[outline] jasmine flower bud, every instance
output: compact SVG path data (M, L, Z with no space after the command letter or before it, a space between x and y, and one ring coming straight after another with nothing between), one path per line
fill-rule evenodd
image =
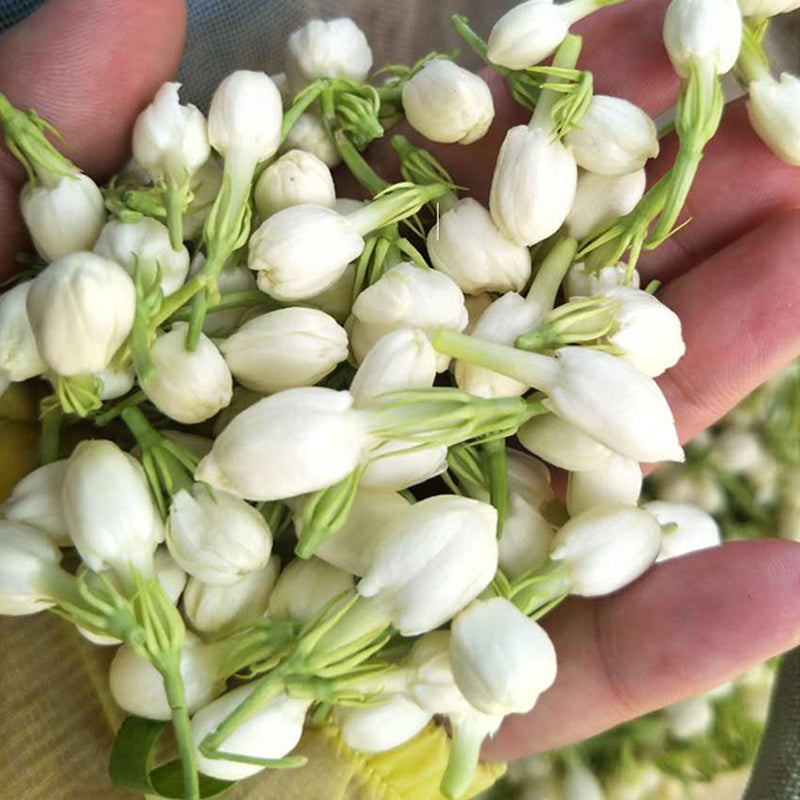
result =
M577 761L568 764L563 783L564 800L606 800L606 796L599 780L591 770Z
M132 365L128 366L127 365L119 369L114 369L107 367L94 375L101 385L99 396L102 401L105 401L117 399L125 395L133 388L136 378Z
M375 548L384 536L390 522L408 509L409 503L400 493L386 490L373 490L360 488L356 494L345 524L339 532L323 541L316 550L316 557L353 575L362 576L369 570ZM294 506L295 516L300 509L302 501Z
M165 296L169 295L178 290L184 283L189 271L190 262L188 250L183 245L177 251L171 247L168 229L156 220L147 217L135 222L125 222L118 220L111 220L104 226L94 248L94 253L122 266L130 276L135 278L137 267L141 272L144 287L151 287L161 269L161 288Z
M232 584L249 572L265 568L270 556L272 545L272 534L262 515L254 508L242 500L223 491L210 491L201 484L195 484L190 492L182 489L173 497L166 529L166 540L172 557L186 572L205 583L216 584Z
M797 0L739 0L739 6L744 17L771 17L789 13L800 7L800 2Z
M159 542L164 540L163 524L141 465L112 442L100 440L88 440L80 443L69 458L63 480L62 509L68 532L83 561L95 572L113 570L119 577L126 592L132 589L136 572L145 580L153 578L153 555Z
M655 518L647 512L636 508L618 505L607 505L591 509L571 519L556 533L550 558L555 562L561 562L566 572L566 581L572 593L589 597L612 593L635 580L655 562L661 547L661 529Z
M97 255L81 252L65 256L55 261L34 279L27 298L27 311L40 356L54 372L66 376L94 373L103 370L130 333L133 323L136 301L133 281L122 267Z
M15 522L33 526L46 532L57 546L65 547L71 543L62 508L61 496L67 461L59 460L43 466L30 473L17 483L7 501L0 506L0 518Z
M231 373L224 359L211 340L201 333L197 349L189 351L185 346L187 323L176 323L169 332L158 337L151 348L151 355L156 372L142 383L142 389L162 413L179 422L186 424L196 424L211 418L231 402L233 386Z
M657 129L651 117L637 106L621 98L594 94L586 112L581 118L579 125L568 132L565 140L579 166L594 173L610 176L621 176L642 169L649 158L654 158L659 152Z
M433 266L453 279L462 291L469 294L492 291L500 292L521 291L528 281L531 273L531 257L528 248L513 242L504 236L495 224L489 212L478 202L472 198L464 198L442 214L437 225L431 228L427 238L428 252Z
M37 251L46 261L51 262L69 254L92 249L107 217L102 193L92 179L81 173L77 173L56 177L51 184L26 184L20 196L20 206L22 215Z
M392 624L405 636L417 635L438 627L474 599L490 582L497 566L496 511L492 506L464 497L446 495L426 499L411 507L388 525L386 535L376 547L369 570L357 587L363 597L380 597L392 610Z
M306 623L313 619L329 602L341 595L354 589L354 580L352 575L326 563L318 558L312 558L307 560L296 559L286 566L280 575L269 600L267 612L271 617L293 620Z
M627 273L627 266L622 263L605 267L598 272L587 271L586 266L582 261L572 266L567 276L565 285L567 297L571 299L576 296L587 297L606 294L608 290L624 286ZM640 277L638 271L634 269L630 288L638 289L640 285Z
M711 730L714 722L714 714L712 704L706 696L702 695L698 697L691 697L668 706L664 709L669 733L675 738L681 740L689 740L703 735Z
M27 298L33 284L31 280L15 286L0 296L0 396L2 396L2 383L21 382L41 374L47 370L47 366L39 354L34 334L29 319L27 309Z
M195 477L213 486L253 500L271 500L297 496L331 486L352 472L364 457L371 441L361 417L352 411L352 396L348 393L314 387L288 390L259 401L233 419L216 440L210 454L201 461Z
M561 227L574 202L577 183L577 165L573 155L552 133L546 126L517 125L508 131L499 154L491 186L490 209L494 221L505 236L520 245L529 246L541 241L552 235Z
M254 197L259 216L266 218L288 207L305 204L311 204L332 208L335 202L335 189L330 170L324 162L311 153L300 150L290 150L273 163L263 172L256 185Z
M482 138L488 130L494 118L494 107L490 89L482 78L447 59L436 58L430 61L404 84L402 91L403 110L410 125L429 140L442 143L470 144Z
M456 683L451 662L450 645L451 635L450 631L436 631L425 634L417 639L408 657L408 665L409 675L406 688L407 694L422 708L432 714L443 714L464 713L475 710L462 694Z
M369 74L373 61L372 52L364 34L352 19L343 17L326 21L314 19L292 33L287 42L285 69L290 86L294 92L298 92L307 85L319 78L346 78L362 84Z
M360 752L379 753L394 749L412 739L425 728L433 716L402 695L396 695L377 705L361 707L335 707L334 712L335 719L343 739L349 747Z
M350 315L352 309L355 278L355 263L350 263L337 281L321 293L304 301L306 305L321 310L333 317L337 322L344 323Z
M800 78L784 71L778 81L767 73L748 85L748 96L747 109L751 124L764 143L780 158L786 162L796 166L800 165L800 85Z
M579 173L574 204L566 217L566 224L570 235L577 239L582 239L601 226L610 223L632 211L645 192L646 176L643 168L624 175L616 176L601 175L593 172L583 171ZM570 292L568 287L568 293L585 295L602 293L598 291L586 292ZM578 268L585 269L581 262L574 265L570 274Z
M162 676L150 662L143 657L131 646L126 644L118 649L110 666L109 679L111 694L117 704L127 713L153 720L171 720L172 712L166 693ZM217 674L218 666L215 651L188 631L180 655L180 673L183 680L185 699L189 713L193 714L208 704L224 690L225 684Z
M206 120L202 113L193 104L184 105L179 102L180 83L168 82L163 84L150 104L139 116L134 126L132 144L134 158L150 175L155 182L163 181L172 186L187 186L191 178L209 158L210 150Z
M454 618L451 629L450 650L451 663L456 683L466 699L478 710L488 715L501 716L511 713L526 713L532 709L541 693L550 687L555 680L557 669L555 648L544 629L526 616L509 601L500 596L489 600L477 600Z
M282 116L282 103L279 91L264 72L240 70L229 74L217 87L211 101L208 120L208 134L210 143L215 150L228 159L240 159L252 166L274 155L280 143Z
M360 294L353 306L354 321L351 336L351 342L356 360L362 362L375 343L389 332L400 328L414 328L423 330L431 338L439 329L463 330L468 320L463 293L452 279L439 272L424 269L408 262L402 262L389 270L375 283ZM446 369L450 359L443 355L436 355L436 369L441 372Z
M218 637L226 635L241 624L263 616L266 611L270 596L277 580L280 569L280 560L273 554L265 567L246 572L234 582L222 585L205 583L193 577L188 582L184 596L183 607L187 618L193 628L205 636Z
M220 349L233 376L246 387L265 394L301 386L310 386L317 383L348 357L348 341L346 332L333 318L319 310L299 307L291 307L270 312L259 316L242 325L234 334L220 344Z
M713 439L711 457L715 465L726 472L753 476L763 469L767 465L769 457L758 435L751 430L732 428L728 428Z
M0 614L15 616L33 614L52 607L57 599L55 590L60 572L61 552L46 532L22 523L0 520Z
M224 752L267 759L280 759L293 750L300 740L307 710L312 701L289 698L288 694L282 693L251 716L222 742L219 749ZM216 699L196 713L192 720L193 741L198 748L197 761L199 770L210 777L234 781L249 777L261 771L263 767L257 765L207 758L199 752L199 744L222 723L226 717L242 704L254 690L258 683L252 683L237 688Z
M341 156L338 149L328 133L321 119L309 112L301 114L286 136L282 149L287 152L295 149L307 152L314 155L331 169L337 166L341 161Z
M735 0L673 0L667 10L664 21L663 32L664 43L675 71L683 78L687 78L692 67L707 67L715 74L721 75L731 71L739 54L742 37L742 14Z
M494 298L492 294L488 292L483 292L479 294L465 296L465 305L467 309L469 322L464 330L465 334L472 335L479 320L485 311L492 305Z
M718 525L711 515L699 508L686 503L672 503L658 500L647 503L642 507L654 516L662 527L670 526L663 533L660 553L657 560L662 561L721 544L721 538Z
M546 414L535 417L521 427L518 432L518 437L522 445L532 453L555 466L572 471L582 471L600 469L613 454L611 450L579 429L554 414Z
M635 506L639 500L642 484L641 468L637 462L616 454L611 454L600 467L593 470L571 472L569 476L566 500L568 513L573 517L592 508L610 503Z

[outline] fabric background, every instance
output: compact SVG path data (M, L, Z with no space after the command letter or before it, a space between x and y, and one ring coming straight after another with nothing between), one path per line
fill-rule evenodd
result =
M20 619L0 618L0 800L123 800L130 795L111 788L99 752L106 752L121 714L107 695L107 666L110 654L87 644L75 631L48 615ZM505 9L517 3L507 0L188 0L189 20L186 50L179 74L184 97L204 107L218 81L235 67L279 71L287 33L313 16L351 15L367 33L379 63L410 62L433 49L448 50L460 44L447 22L454 11L467 13L478 31L486 31ZM341 745L329 732L305 736L301 751L313 756L309 766L298 772L273 772L224 795L232 800L294 800L354 800L378 796L389 800L437 800L422 793L426 776L406 767L424 763L419 749L403 755L411 760L403 766L383 757L359 762L339 757ZM772 702L772 714L745 800L800 800L800 652L785 656ZM30 407L18 393L5 399L0 422L0 499L27 469L36 433ZM799 71L800 13L782 18L773 32L770 49L779 68ZM44 0L0 0L0 31L11 26L42 4ZM426 744L444 754L441 730L429 730ZM416 785L396 783L400 774L417 776ZM475 57L463 47L461 63L475 66Z

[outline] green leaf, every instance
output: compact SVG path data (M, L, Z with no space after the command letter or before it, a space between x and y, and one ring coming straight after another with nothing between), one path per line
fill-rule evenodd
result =
M129 716L123 723L118 732L113 745L109 765L109 774L116 785L131 792L181 800L184 794L184 785L181 763L178 759L153 768L152 763L154 750L163 732L169 727L170 723ZM200 797L205 798L217 796L235 784L200 774Z

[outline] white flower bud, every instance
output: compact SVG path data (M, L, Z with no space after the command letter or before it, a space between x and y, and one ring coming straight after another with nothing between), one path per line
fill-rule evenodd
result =
M611 450L579 429L554 414L546 414L535 417L520 428L518 434L521 444L532 453L555 466L572 471L582 471L600 469L613 454Z
M747 106L748 114L751 124L759 136L770 149L784 161L795 166L800 165L800 78L787 72L783 72L777 81L768 73L749 84Z
M7 501L0 506L0 517L14 522L27 524L45 531L57 546L68 547L71 543L63 512L61 496L67 460L59 460L43 466L30 473L17 483Z
M84 174L79 173L72 175L58 177L53 187L27 184L20 194L20 206L22 215L37 251L45 260L51 262L69 254L92 249L105 222L106 214L103 196L94 181Z
M450 631L433 631L417 639L408 658L408 666L411 674L407 688L409 694L420 707L432 714L441 714L464 713L474 709L461 692L456 684L450 657Z
M553 525L543 516L542 510L553 498L549 472L544 464L528 455L515 450L507 449L509 489L505 523L499 545L499 564L507 576L514 578L541 564L548 555L555 530Z
M15 286L0 296L0 379L4 378L9 382L21 382L41 374L47 370L47 366L39 355L34 334L29 321L27 309L27 298L34 281L27 281Z
M447 468L447 446L427 447L418 451L410 450L411 445L407 441L396 440L387 442L372 450L371 459L361 476L360 485L368 489L400 491L424 482L445 472Z
M371 490L360 488L356 494L343 528L333 536L324 540L316 550L316 557L353 575L362 576L369 570L374 550L384 536L390 522L396 517L408 510L410 503L398 492L382 490ZM294 506L296 516L302 508L302 500Z
M94 253L122 266L131 277L135 278L137 266L141 271L143 286L148 287L154 283L159 266L161 271L161 287L165 296L177 291L184 283L188 274L190 261L188 250L183 246L177 251L172 249L167 228L155 220L146 217L136 222L125 222L118 220L110 220L104 227L94 247Z
M343 739L349 747L360 752L379 753L394 749L412 739L425 728L432 718L430 713L420 708L417 704L401 695L395 695L386 701L377 705L362 707L335 707L334 712L336 722Z
M164 529L158 509L152 497L143 469L137 461L111 442L102 440L89 440L79 443L68 460L63 482L62 509L69 533L84 562L95 572L114 570L128 590L132 584L135 570L145 579L153 578L153 555L159 542L164 540Z
M54 262L35 278L27 299L27 310L40 355L53 371L66 376L99 372L105 368L132 329L136 301L134 284L123 268L112 262L91 253L83 252L70 254Z
M307 560L296 559L287 565L281 573L269 600L267 614L278 619L296 620L304 624L310 621L321 612L326 605L339 596L354 589L354 580L351 574L335 567L318 558L312 558Z
M468 498L446 495L429 498L418 503L390 523L386 535L375 549L370 569L358 586L358 593L365 597L381 596L391 607L393 625L405 636L421 634L439 626L474 599L490 582L497 566L496 511L492 506Z
M360 364L375 344L390 331L402 328L417 328L423 330L431 339L439 329L463 330L468 320L463 293L452 279L443 273L422 268L408 262L402 262L389 270L375 283L360 294L353 306L354 321L351 342L355 357ZM437 371L446 370L450 358L437 353Z
M221 411L214 420L213 429L213 434L216 439L222 432L234 418L260 400L264 399L264 395L244 388L237 385L233 391L233 398L230 405Z
M637 462L613 453L597 469L585 471L574 471L569 474L566 503L570 516L575 516L592 508L608 504L630 505L635 506L638 502L643 481L641 469Z
M275 586L280 568L280 560L273 554L265 567L246 572L233 583L221 585L205 583L193 577L188 582L184 596L183 605L187 619L195 630L207 636L217 637L225 635L241 624L263 616L266 611L270 595Z
M611 222L631 212L645 192L646 176L644 169L640 169L621 176L609 176L583 171L578 176L575 200L566 219L567 230L571 236L580 240L600 226ZM570 272L583 267L582 262L573 266ZM614 267L607 267L603 269L614 269Z
M569 765L565 774L563 784L564 800L606 800L606 796L603 790L602 785L594 773L582 764L578 763Z
M721 541L720 531L716 522L710 515L701 509L688 504L659 501L651 501L642 507L654 516L662 526L673 524L677 525L677 529L663 533L661 548L658 561L666 560L702 549L719 545Z
M554 539L551 559L564 564L571 593L591 597L612 593L632 582L641 575L655 562L661 548L661 532L659 524L651 514L633 507L614 505L607 505L591 509L571 519L559 530Z
M193 104L182 105L179 100L180 83L167 82L163 84L150 104L139 115L133 129L132 146L134 158L150 175L154 181L164 180L169 184L180 186L188 183L190 179L209 158L210 152L206 118Z
M263 172L256 185L254 197L259 216L266 218L286 208L304 204L311 204L333 208L336 199L334 183L330 170L326 164L313 154L302 150L290 150L273 163Z
M327 289L316 295L303 301L305 305L321 310L333 317L337 322L344 323L350 315L352 309L355 277L355 263L349 263L339 279Z
M493 296L489 291L474 295L465 295L465 305L467 309L469 321L464 331L465 334L472 335L477 325L478 321L486 310L491 306L494 300Z
M287 208L268 218L251 236L248 263L249 268L259 272L258 285L261 290L279 300L292 301L314 297L334 284L344 272L348 264L359 256L364 246L364 240L350 221L332 209L321 206L307 204Z
M316 309L292 307L263 314L246 323L230 337L220 344L220 349L234 377L247 388L266 394L301 386L311 386L333 371L337 365L348 358L348 341L346 332L332 317Z
M656 377L677 363L685 352L680 317L652 295L642 290L622 286L604 291L604 296L611 299L615 306L615 327L607 337L610 343L624 352L624 358L649 377Z
M290 698L287 694L281 693L249 718L221 743L219 749L224 752L266 759L281 759L297 746L302 734L305 716L311 701ZM235 688L196 713L192 720L193 739L197 748L205 737L214 731L255 690L257 682ZM197 768L205 775L224 780L235 781L249 777L261 771L263 767L255 765L216 759L207 759L197 749Z
M437 59L430 61L404 84L402 91L402 104L407 121L415 129L432 142L468 144L478 141L486 134L494 118L495 111L490 89L482 78L447 59Z
M217 87L211 101L208 120L208 136L212 147L227 159L234 157L248 160L253 164L271 157L277 150L280 143L281 126L283 117L281 96L273 82L262 72L239 70L228 75Z
M736 474L753 474L763 469L767 462L768 456L758 436L753 430L729 428L713 439L712 448L712 457L715 464L724 471Z
M708 67L716 74L721 75L731 71L739 54L742 38L742 15L735 0L672 0L666 12L663 27L664 43L675 71L683 78L688 77L691 67Z
M657 129L651 117L639 107L622 98L595 94L578 125L566 134L565 140L579 166L594 173L610 176L621 176L642 169L649 158L654 158L659 152Z
M221 296L232 293L252 290L256 290L256 278L253 272L244 264L227 265L223 267L219 275L217 285ZM210 337L215 337L229 334L236 330L241 324L250 309L243 307L219 311L213 311L207 314L203 326L203 333ZM188 277L194 277L202 270L206 262L205 255L199 250L192 260Z
M346 78L362 84L369 74L373 61L372 52L365 35L352 19L344 17L325 21L314 18L289 36L286 47L285 62L286 75L293 91L298 92L307 85L319 78Z
M132 365L117 369L112 369L108 367L95 374L95 378L100 382L101 386L99 396L102 401L118 399L126 394L133 388L136 378Z
M287 390L261 400L234 418L216 440L210 454L202 460L196 473L197 479L251 500L270 500L288 498L331 486L352 472L363 459L371 440L360 415L352 411L351 394L318 387Z
M627 270L627 266L623 263L608 266L603 268L598 272L587 272L583 261L573 265L568 272L565 284L566 293L569 300L574 297L586 297L604 294L610 289L624 286ZM634 269L631 287L636 289L640 288L640 277L638 271Z
M0 614L14 616L34 614L53 606L54 602L47 598L51 597L52 575L59 569L61 553L48 534L41 530L22 523L0 520Z
M664 710L669 732L675 739L688 740L701 736L710 731L714 722L714 714L712 705L706 696L688 698L668 706Z
M500 716L512 713L526 713L532 709L541 693L548 689L555 680L557 669L555 648L544 629L526 616L506 598L496 597L489 600L477 600L454 618L451 626L450 653L452 668L457 685L469 703L485 714Z
M213 153L194 175L190 183L193 198L189 213L183 215L183 235L185 240L194 240L201 234L206 219L213 209L214 202L222 185L223 169L219 159ZM196 211L190 210L197 207Z
M497 299L488 307L477 321L472 335L479 339L512 345L518 336L534 328L542 316L542 312L537 304L529 302L518 293L510 292ZM483 367L458 360L455 369L455 378L458 386L472 395L488 398L520 396L529 390L523 383Z
M194 484L191 493L182 489L172 499L166 531L166 539L171 555L184 570L197 579L210 584L233 584L247 573L265 567L271 554L272 534L262 515L253 507L242 500L223 491L210 491L201 484Z
M128 713L148 719L159 720L171 720L172 712L165 690L162 676L150 662L137 653L132 646L125 644L117 650L109 670L109 679L111 694L117 704ZM180 673L183 680L185 701L190 715L209 703L224 690L225 684L217 674L218 664L215 652L192 633L187 632L185 641L181 650Z
M176 323L169 332L158 337L151 348L151 355L156 372L141 385L143 390L160 411L172 419L185 424L196 424L209 419L230 403L232 398L233 384L231 373L223 357L210 339L202 333L195 351L188 351L184 345L188 328L187 323Z
M550 0L529 0L512 8L495 23L488 40L488 58L493 63L513 69L522 69L537 64L554 52L564 39L568 32L571 19L562 6L556 5Z
M744 17L771 17L792 12L800 7L800 0L739 0L739 6Z
M555 140L550 132L542 128L520 125L509 129L500 151L492 180L490 199L490 212L499 229L516 244L529 246L541 241L556 232L564 222L574 202L577 182L577 166L574 156L560 141Z
M506 238L497 227L486 208L472 198L463 198L451 209L442 214L437 225L431 228L427 238L428 251L433 266L453 279L465 294L475 294L486 291L506 292L522 290L531 276L531 258L529 249Z
M285 153L295 149L313 154L331 169L339 165L341 158L338 148L328 133L321 119L310 112L302 113L289 131L284 141L282 149Z

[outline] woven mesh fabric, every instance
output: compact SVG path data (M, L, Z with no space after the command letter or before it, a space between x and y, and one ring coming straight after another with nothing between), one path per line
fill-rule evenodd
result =
M215 86L223 76L235 68L263 69L269 72L280 71L286 35L310 17L352 16L366 32L381 63L414 60L433 49L448 50L459 44L448 23L450 14L458 10L468 14L478 30L487 31L492 23L506 8L516 4L513 0L315 0L188 0L189 22L186 51L179 76L184 85L183 96L204 107ZM772 703L772 711L757 763L746 794L746 800L800 800L800 652L800 648L784 658ZM10 27L42 4L43 0L0 0L0 30ZM784 68L797 69L797 13L777 32L786 41L777 54ZM471 54L462 49L462 63L469 66Z

